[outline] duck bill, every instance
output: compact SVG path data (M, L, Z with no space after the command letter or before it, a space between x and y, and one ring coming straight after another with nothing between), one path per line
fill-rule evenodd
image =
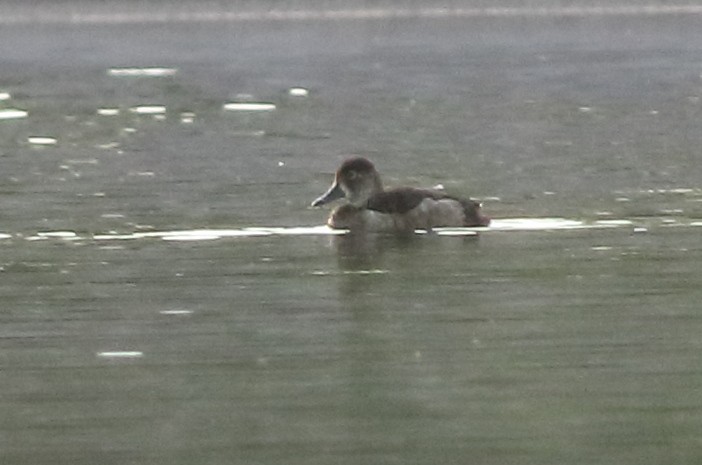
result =
M345 194L337 182L334 182L330 188L322 195L313 201L311 205L313 207L317 207L331 202L338 199L345 197Z

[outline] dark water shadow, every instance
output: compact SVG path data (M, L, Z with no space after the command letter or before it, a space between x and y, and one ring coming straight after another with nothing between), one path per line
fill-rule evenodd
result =
M476 245L480 236L452 237L440 237L432 233L420 235L416 234L391 235L387 234L355 233L332 237L332 244L336 251L339 270L344 277L340 291L341 295L348 296L355 302L361 296L373 291L374 288L382 289L386 280L397 280L399 275L411 281L429 272L439 266L443 255L447 253L446 247L462 249L464 245Z

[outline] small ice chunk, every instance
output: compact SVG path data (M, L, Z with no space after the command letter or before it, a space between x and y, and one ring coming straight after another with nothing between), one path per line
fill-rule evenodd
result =
M309 91L307 89L300 87L292 87L294 88L290 88L288 92L290 96L297 97L306 97L309 95Z
M142 105L130 108L131 112L139 114L146 114L150 115L163 114L166 112L166 107L162 105Z
M120 111L118 108L100 108L97 110L97 114L103 116L114 116L119 115Z
M276 109L276 105L272 103L262 102L232 102L224 104L223 109L229 111L271 111Z
M163 310L159 312L160 314L165 315L188 315L193 313L193 311L191 310L177 309L173 309L169 310Z
M0 120L5 119L19 119L28 117L28 112L20 109L9 108L7 109L0 109Z
M76 238L77 234L71 231L49 231L45 232L37 232L37 236L41 237L54 238L61 238L65 239Z
M155 77L172 76L177 73L177 69L173 68L157 67L144 68L134 67L128 67L126 68L112 68L108 70L108 75L119 77Z
M52 137L38 136L31 136L29 137L28 138L28 143L36 145L55 145L59 142L58 141L57 139Z
M143 356L143 352L139 351L106 351L104 352L98 352L97 355L98 357L109 358L138 358Z

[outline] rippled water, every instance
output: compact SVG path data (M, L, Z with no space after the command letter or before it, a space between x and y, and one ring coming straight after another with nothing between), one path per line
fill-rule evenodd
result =
M179 463L488 463L621 464L698 463L702 457L702 319L700 315L702 191L699 157L702 36L698 15L535 15L326 19L155 23L105 22L5 24L0 31L0 189L3 204L0 226L2 310L0 314L0 458L8 464ZM447 228L403 238L346 234L322 226L329 211L307 207L328 186L335 167L349 152L371 157L389 185L443 186L447 191L480 199L494 220L489 228Z

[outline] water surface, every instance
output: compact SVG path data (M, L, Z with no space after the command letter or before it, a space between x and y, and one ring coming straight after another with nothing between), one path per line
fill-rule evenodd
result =
M306 463L658 464L699 462L702 400L700 289L702 191L699 160L702 29L696 14L611 16L414 17L355 20L104 23L33 22L0 28L0 192L2 196L0 354L0 458L11 464ZM322 226L328 211L307 207L326 188L338 163L350 152L372 158L389 185L442 186L450 192L480 199L495 222L488 230L451 229L401 238L332 233Z

